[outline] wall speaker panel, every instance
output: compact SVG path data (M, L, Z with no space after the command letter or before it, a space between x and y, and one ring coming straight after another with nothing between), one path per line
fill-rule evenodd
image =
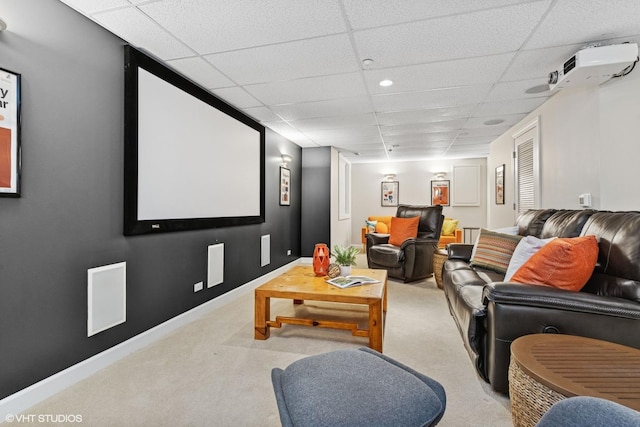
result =
M264 235L262 236L261 237L261 266L263 267L269 264L270 264L270 235Z
M208 246L207 288L209 288L224 282L224 244L222 243Z
M94 268L88 270L88 305L87 336L91 336L126 321L126 262L122 262L105 266Z

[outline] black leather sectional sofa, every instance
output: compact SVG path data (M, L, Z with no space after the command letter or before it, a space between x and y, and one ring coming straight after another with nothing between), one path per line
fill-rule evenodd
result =
M640 349L640 212L611 212L588 210L560 210L547 209L526 211L517 219L518 233L523 236L532 235L540 238L594 235L598 238L599 253L596 267L588 282L579 293L543 286L503 282L504 274L469 266L473 244L449 244L449 257L443 267L443 285L449 308L461 334L465 346L480 376L491 384L497 392L508 393L508 368L510 360L510 344L519 336L536 333L558 333L582 336L609 341Z

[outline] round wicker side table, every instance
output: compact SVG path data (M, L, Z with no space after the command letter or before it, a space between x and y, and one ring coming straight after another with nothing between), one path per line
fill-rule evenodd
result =
M444 263L448 257L448 252L444 249L437 249L433 255L433 271L437 286L439 289L443 289L442 276L442 270Z
M632 380L640 377L640 350L614 343L585 337L560 334L532 334L516 338L511 345L511 360L509 368L509 389L511 404L512 421L514 426L535 426L544 413L556 402L572 396L591 396L609 400L640 411L640 382Z

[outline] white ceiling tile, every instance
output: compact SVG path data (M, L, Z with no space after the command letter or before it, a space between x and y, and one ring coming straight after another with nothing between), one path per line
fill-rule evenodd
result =
M239 87L232 87L226 88L216 89L212 91L217 96L239 109L247 108L252 107L261 106L261 103L241 88Z
M349 37L345 34L328 36L291 42L208 55L205 58L226 74L234 76L235 81L239 84L248 84L284 80L291 80L306 77L340 73L354 72L359 70L359 63L352 49Z
M465 0L451 0L445 1L435 0L349 0L344 3L347 15L352 28L357 29L409 22L441 16L464 13L522 2L522 0L487 0L472 2Z
M267 107L260 106L258 107L254 107L244 108L243 112L256 120L261 122L276 121L280 121L283 119L277 115Z
M351 143L356 144L375 141L380 141L380 136L378 130L375 126L362 126L355 128L351 128L324 130L307 131L303 133L312 140L321 144L336 145L340 145L344 143Z
M453 118L465 118L470 116L476 109L477 105L470 104L461 106L442 108L428 109L381 113L377 113L376 116L379 124L384 125L411 124L412 123L425 123L449 120Z
M484 123L489 120L496 119L500 119L505 121L501 125L510 127L514 125L524 118L526 115L524 112L519 114L511 114L498 116L488 117L474 117L469 119L465 125L465 129L479 128L487 126Z
M360 73L348 73L336 75L315 77L307 78L284 82L276 82L243 86L247 91L267 105L271 105L326 100L345 97L365 96L367 93L363 82Z
M376 111L384 112L404 110L418 109L439 108L458 105L467 103L472 104L482 102L489 90L491 85L480 85L446 89L439 89L426 91L373 96L373 103Z
M547 7L548 1L519 4L499 9L445 17L431 20L358 31L354 31L354 37L361 59L372 58L377 67L386 67L496 54L514 51L520 48L535 26Z
M497 116L521 113L527 113L533 110L542 104L548 98L544 97L540 97L538 98L532 98L510 101L496 102L480 104L478 108L474 113L474 117Z
M205 88L210 89L234 86L234 83L221 73L205 60L200 57L189 57L191 58L186 58L167 61L168 64L182 74L201 85Z
M509 64L514 55L513 53L485 57L465 59L393 68L368 70L364 72L369 91L374 94L388 93L391 89L395 92L422 90L489 83L498 80ZM381 87L378 82L385 79L393 80L394 84L390 87Z
M592 42L630 35L639 35L640 3L636 0L562 0L554 3L549 13L526 45L526 49Z
M371 103L367 96L359 97L300 103L293 104L277 105L272 106L271 109L286 120L297 120L318 117L329 117L339 115L355 115L368 113L373 111Z
M80 11L85 14L89 15L93 13L120 7L131 7L131 4L126 0L60 0L64 3L76 10Z
M548 90L544 92L529 94L525 91L531 88L542 85L547 85L547 77L535 79L500 83L495 84L484 101L486 102L506 101L526 98L547 97L551 95L550 91Z
M167 33L154 22L135 8L128 8L95 15L93 17L97 22L106 27L112 32L123 39L127 41L132 45L151 53L157 57L165 60L193 55L193 52L184 45Z
M248 0L191 0L187 2L180 0L167 0L162 2L152 3L139 6L143 11L201 54L206 54L326 35L347 31L337 0L264 0L260 1Z
M425 123L416 123L396 125L381 126L382 135L416 134L414 133L432 133L459 130L465 125L467 119L460 119L456 120Z
M394 135L384 136L384 141L392 145L397 144L403 145L408 144L442 142L448 142L453 141L458 133L458 131L454 131L452 132L447 132L427 134Z
M376 120L373 113L368 114L356 115L348 115L328 117L322 117L292 121L290 121L291 125L302 131L322 130L327 129L338 129L361 126L376 126Z

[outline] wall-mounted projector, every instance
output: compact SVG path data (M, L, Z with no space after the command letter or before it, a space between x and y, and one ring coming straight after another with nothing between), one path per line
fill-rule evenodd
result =
M638 59L638 45L634 43L624 43L624 44L590 47L580 50L566 61L560 69L550 72L548 82L551 91L569 87L581 86L598 85L615 76L624 75L631 71L631 67Z

